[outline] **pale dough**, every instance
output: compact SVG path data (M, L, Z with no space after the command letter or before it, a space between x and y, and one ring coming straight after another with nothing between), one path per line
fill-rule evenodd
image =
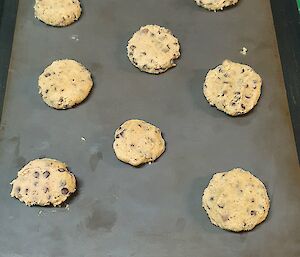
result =
M264 221L268 214L270 203L266 188L263 183L249 172L239 168L237 168L227 172L216 173L210 181L208 186L204 191L202 199L202 205L206 211L210 219L213 224L227 230L235 231L235 232L252 230L257 225Z
M38 19L49 25L56 26L60 26L60 27L69 25L73 23L74 21L78 20L81 15L81 8L79 0L36 0L34 5L35 15Z
M254 108L258 101L261 94L262 80L260 76L250 67L246 65L237 63L227 60L225 60L222 64L211 70L207 73L203 89L204 94L209 103L213 106L216 106L220 110L232 116L242 115L247 113Z
M162 136L160 129L144 121L140 120L129 120L124 123L116 130L115 135L115 140L113 146L115 153L118 159L122 161L130 164L134 166L137 166L141 164L155 161L165 150L165 142Z
M160 26L156 25L148 25L140 28L140 30L135 33L128 43L127 50L128 57L132 64L141 70L148 73L157 74L164 72L168 69L176 65L174 60L180 57L180 46L177 38L173 36L170 30Z
M45 103L51 107L58 109L67 109L72 107L82 102L87 97L91 90L93 85L91 74L83 65L73 60L64 60L54 61L51 65L47 67L44 71L39 77L38 83L39 87L39 93L42 97Z
M29 206L36 205L44 206L49 205L57 206L63 203L70 195L76 191L76 181L75 177L68 169L66 164L54 159L45 158L43 159L37 159L30 162L19 171L16 179L11 182L12 188L11 197L15 197Z
M223 8L237 4L239 0L195 0L196 4L209 10L215 11L222 10L223 10Z

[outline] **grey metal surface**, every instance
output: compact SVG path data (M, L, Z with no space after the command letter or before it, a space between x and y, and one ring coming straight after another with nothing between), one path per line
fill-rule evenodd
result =
M125 1L107 0L82 0L84 12L82 18L72 26L65 28L53 28L45 25L33 17L33 1L21 0L19 8L1 127L0 158L0 257L62 257L66 256L79 257L190 257L203 256L207 257L300 256L300 174L274 31L269 0L240 1L239 5L218 13L209 12L197 7L193 1L173 0L129 0ZM233 233L224 231L211 224L200 204L201 194L214 172L233 168L240 167L251 171L266 184L271 200L271 210L267 220L249 233ZM40 156L47 156L67 162L79 181L79 190L69 203L69 209L29 207L9 197L11 187L9 183L16 175L19 168L29 161ZM209 106L202 93L202 84L207 70L217 65L225 58L250 64L264 79L263 93L258 105L253 111L244 117L232 118ZM93 74L95 86L88 100L76 108L65 111L57 111L46 106L38 95L37 78L44 68L54 60L61 58L73 58L84 64ZM126 41L142 25L153 23L168 27L178 38L182 47L182 57L177 61L178 66L162 75L155 76L140 72L129 63L126 54ZM158 126L163 131L167 144L167 150L156 163L136 169L119 161L115 158L112 148L114 130L125 120L132 118L141 118ZM238 52L243 45L249 49L248 56L243 56Z

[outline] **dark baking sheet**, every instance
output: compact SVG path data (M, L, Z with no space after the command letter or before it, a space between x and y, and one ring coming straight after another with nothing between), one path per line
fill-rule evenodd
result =
M133 1L98 0L82 1L84 13L80 21L67 28L54 28L44 25L33 17L33 1L21 0L19 7L1 125L0 160L1 164L0 181L0 257L44 257L48 256L121 257L128 256L151 257L187 257L204 256L209 257L300 256L300 224L298 219L300 208L300 174L273 24L269 0L241 0L237 6L218 13L209 12L197 7L193 1L171 0ZM267 220L251 232L238 234L224 231L211 224L200 204L201 194L214 172L239 166L251 171L266 184L271 200L271 210ZM29 161L40 156L47 156L67 162L79 180L78 192L69 203L69 208L51 208L29 207L9 197L10 187L9 183L16 175L19 168ZM263 93L258 105L250 114L243 117L232 118L209 106L202 94L202 84L207 70L217 65L225 58L249 64L264 78ZM53 110L45 105L38 94L37 77L53 59L74 58L90 69L93 74L95 86L88 100L76 108L65 111ZM142 25L153 23L168 27L179 38L182 48L182 54L177 67L159 76L150 75L140 72L130 64L126 55L126 44L131 35ZM163 131L167 144L167 150L156 163L136 169L119 161L115 158L112 148L114 130L125 120L132 118L141 118L158 126ZM244 45L250 51L243 57L239 52Z

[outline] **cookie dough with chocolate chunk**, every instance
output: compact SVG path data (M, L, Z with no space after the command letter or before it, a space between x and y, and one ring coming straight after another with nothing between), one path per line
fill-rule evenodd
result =
M166 28L155 25L147 25L140 28L140 30L134 33L133 37L129 40L127 48L127 52L129 59L132 63L136 67L145 72L155 74L163 73L170 68L176 65L174 60L180 57L180 46L177 38L173 36L172 32Z
M225 60L222 64L211 70L207 73L203 89L204 94L210 105L215 106L220 110L232 116L236 116L246 114L254 108L258 101L261 94L262 80L260 76L249 66L227 60Z
M209 10L215 11L222 10L223 10L223 8L237 4L239 0L195 0L196 4Z
M82 102L89 94L92 88L93 84L91 73L81 64L73 60L64 59L66 60L61 60L55 61L49 66L45 69L43 73L39 76L38 84L39 88L39 93L42 97L45 103L51 107L58 109L67 109L72 107Z
M63 203L70 195L76 191L76 181L75 177L68 169L66 164L54 159L42 158L44 159L38 159L31 161L20 170L16 179L11 182L12 188L11 197L15 197L29 206L36 205L43 206L50 205L57 206Z
M213 224L227 230L238 232L251 230L266 219L270 207L270 203L266 188L263 183L249 172L240 168L236 168L227 172L216 173L210 181L208 186L204 191L202 199L202 205L206 211L210 219Z
M79 0L35 0L34 10L35 12L35 17L47 24L53 26L57 26L61 27L69 25L78 20L81 15L81 8Z
M162 136L160 129L144 121L140 120L129 120L124 123L116 130L115 135L115 140L113 146L115 153L118 159L126 163L136 166L140 165L144 163L151 162L155 161L165 150L165 142Z

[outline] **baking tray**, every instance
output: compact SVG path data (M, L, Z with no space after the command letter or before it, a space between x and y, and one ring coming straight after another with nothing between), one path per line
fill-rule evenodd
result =
M269 0L241 0L237 6L218 13L209 12L196 6L194 1L172 0L129 0L125 1L107 0L82 0L83 14L80 20L71 26L64 28L50 28L33 17L33 0L20 0L19 5L1 126L0 160L1 164L0 181L0 257L22 257L75 256L82 257L193 257L197 256L216 257L286 256L291 257L300 256L300 174L270 6ZM202 193L214 172L228 170L234 167L242 167L259 177L267 186L271 201L271 209L267 220L252 231L245 233L227 232L212 225L200 203ZM9 197L11 188L9 183L24 164L31 160L43 156L51 157L67 162L79 181L77 194L62 208L27 207L18 201ZM264 82L262 96L256 108L246 116L233 118L209 106L202 93L202 86L207 70L222 62L225 58L249 64L262 76ZM73 109L62 111L51 109L43 103L37 89L37 78L44 68L54 60L63 58L72 58L82 63L92 72L95 85L87 101ZM138 28L146 24L159 24L172 30L181 43L182 53L176 67L158 76L142 73L131 64L126 55L126 42ZM167 146L166 151L157 162L137 169L116 160L112 147L114 130L124 121L131 118L141 118L156 125L163 131ZM239 51L244 45L249 51L245 57Z

